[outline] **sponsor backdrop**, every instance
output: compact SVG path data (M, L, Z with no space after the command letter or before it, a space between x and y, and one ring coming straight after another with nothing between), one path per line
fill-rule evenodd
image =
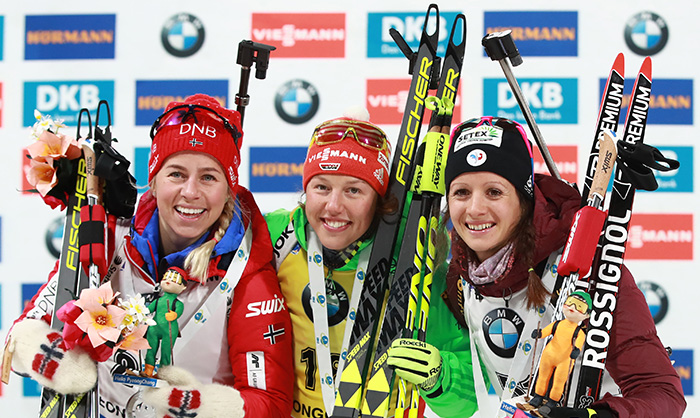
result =
M300 197L302 166L312 129L321 121L341 115L347 106L364 105L395 143L409 84L408 62L388 34L395 27L415 50L428 2L399 1L339 3L323 1L193 2L176 0L147 2L36 2L4 2L0 12L0 165L2 169L0 220L0 337L3 341L10 326L53 265L61 239L61 213L49 209L38 196L26 192L24 148L29 142L34 109L67 120L65 132L74 135L77 112L83 107L94 110L100 98L110 101L116 148L133 162L132 170L141 187L146 183L150 125L169 101L197 92L208 93L233 108L242 68L236 64L238 42L247 39L275 46L265 80L250 77L250 103L245 114L240 181L251 188L264 211L293 206ZM468 22L467 49L457 105L457 120L488 114L523 119L499 66L485 56L480 42L485 33L510 29L525 62L514 69L559 169L567 180L581 183L594 128L603 83L618 51L625 54L627 94L645 54L653 57L653 85L646 141L682 162L679 171L658 175L659 191L637 193L626 262L644 291L663 343L671 347L691 411L700 406L694 397L694 350L700 348L700 335L692 324L698 291L699 254L693 240L699 205L694 164L698 131L693 88L700 75L700 58L687 46L700 38L698 2L641 0L572 2L538 1L471 2L448 0L440 2L441 53L455 15L464 12ZM13 374L11 386L0 387L0 410L13 410L16 417L36 417L38 387ZM538 154L537 171L547 170Z

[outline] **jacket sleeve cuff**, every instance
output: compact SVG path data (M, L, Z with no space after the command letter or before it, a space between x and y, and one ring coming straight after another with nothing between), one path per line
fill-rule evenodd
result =
M436 383L433 388L429 391L425 391L421 390L424 397L431 398L435 398L441 395L444 391L442 386L449 386L450 380L450 366L448 361L443 357L442 360L442 367ZM442 352L441 355L442 358Z

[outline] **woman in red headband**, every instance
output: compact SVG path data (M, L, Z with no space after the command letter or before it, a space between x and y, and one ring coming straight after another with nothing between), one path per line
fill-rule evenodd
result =
M249 191L238 184L239 153L242 136L239 113L225 108L209 96L198 94L179 102L170 103L151 128L152 145L149 166L149 190L143 195L132 219L110 219L107 243L112 261L107 278L113 292L123 299L140 294L147 304L161 296L160 280L169 268L177 267L188 283L175 298L161 299L159 303L173 302L170 306L158 307L166 321L177 321L176 326L165 324L159 338L148 339L154 342L161 340L160 369L149 352L145 375L153 374L164 381L157 389L146 389L142 397L145 405L154 408L157 416L246 417L290 417L293 378L290 319L272 264L272 249L265 222ZM10 336L21 349L14 354L13 368L62 393L80 393L92 388L98 379L100 414L106 417L115 417L126 409L127 403L138 391L138 387L115 382L112 375L141 369L141 355L135 351L117 350L104 361L96 363L79 347L68 351L62 342L53 338L47 323L53 307L38 303L57 286L55 270L49 280L13 327ZM38 359L47 357L41 346L52 346L55 366L46 369Z
M368 122L367 111L363 110L352 116L346 116L326 121L316 127L312 136L303 171L303 182L305 201L292 211L280 210L266 215L275 251L277 268L282 292L289 307L294 329L294 353L295 385L292 418L331 415L335 401L335 389L340 380L349 338L359 297L353 293L361 289L362 272L366 270L378 218L392 209L383 197L387 189L389 173L390 147L383 130Z

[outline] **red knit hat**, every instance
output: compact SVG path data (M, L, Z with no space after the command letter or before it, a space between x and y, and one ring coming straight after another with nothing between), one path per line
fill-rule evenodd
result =
M366 121L361 116L355 117L346 116L324 122L316 127L308 150L303 172L303 186L304 190L312 177L319 174L335 174L352 176L366 181L380 196L384 196L388 186L391 147L384 132L378 127Z
M162 115L156 119L151 129L152 144L149 163L149 183L154 178L168 157L178 152L185 151L202 152L210 155L220 163L226 175L231 191L235 193L238 177L238 169L240 162L240 154L239 149L242 137L241 118L237 111L224 108L216 99L204 94L196 94L186 98L184 102L170 102Z

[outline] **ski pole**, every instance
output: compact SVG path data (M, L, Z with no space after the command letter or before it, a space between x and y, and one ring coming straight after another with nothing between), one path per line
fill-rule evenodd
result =
M270 56L270 52L276 49L276 47L248 40L244 40L239 43L237 59L237 64L241 65L241 74L239 87L239 91L235 97L235 103L241 118L241 127L243 123L245 108L249 103L250 96L247 94L251 68L255 64L256 71L255 77L261 79L265 79Z
M532 390L532 381L534 372L534 368L535 360L537 356L537 345L539 338L535 338L534 344L532 352L532 357L531 368L529 377L528 382L528 390L525 400L528 401L530 400L530 394ZM540 330L541 320L537 323L537 330Z
M171 360L170 365L174 365L173 345L172 334L172 321L168 321L169 329L169 335L170 355ZM170 305L169 301L166 301L166 306L168 311L170 311Z
M523 62L518 50L512 38L510 29L506 31L488 34L482 39L482 44L488 56L493 60L499 62L514 95L532 132L539 149L550 172L554 177L561 180L560 174L550 154L543 137L533 116L528 103L512 71L511 65L518 66Z
M557 268L557 274L563 279L553 316L554 320L562 319L564 302L568 296L573 290L579 277L585 277L589 272L593 264L598 242L606 217L603 207L605 195L610 180L617 155L617 149L615 139L611 131L605 130L602 138L598 139L599 147L597 165L590 189L588 204L576 212L562 256Z

